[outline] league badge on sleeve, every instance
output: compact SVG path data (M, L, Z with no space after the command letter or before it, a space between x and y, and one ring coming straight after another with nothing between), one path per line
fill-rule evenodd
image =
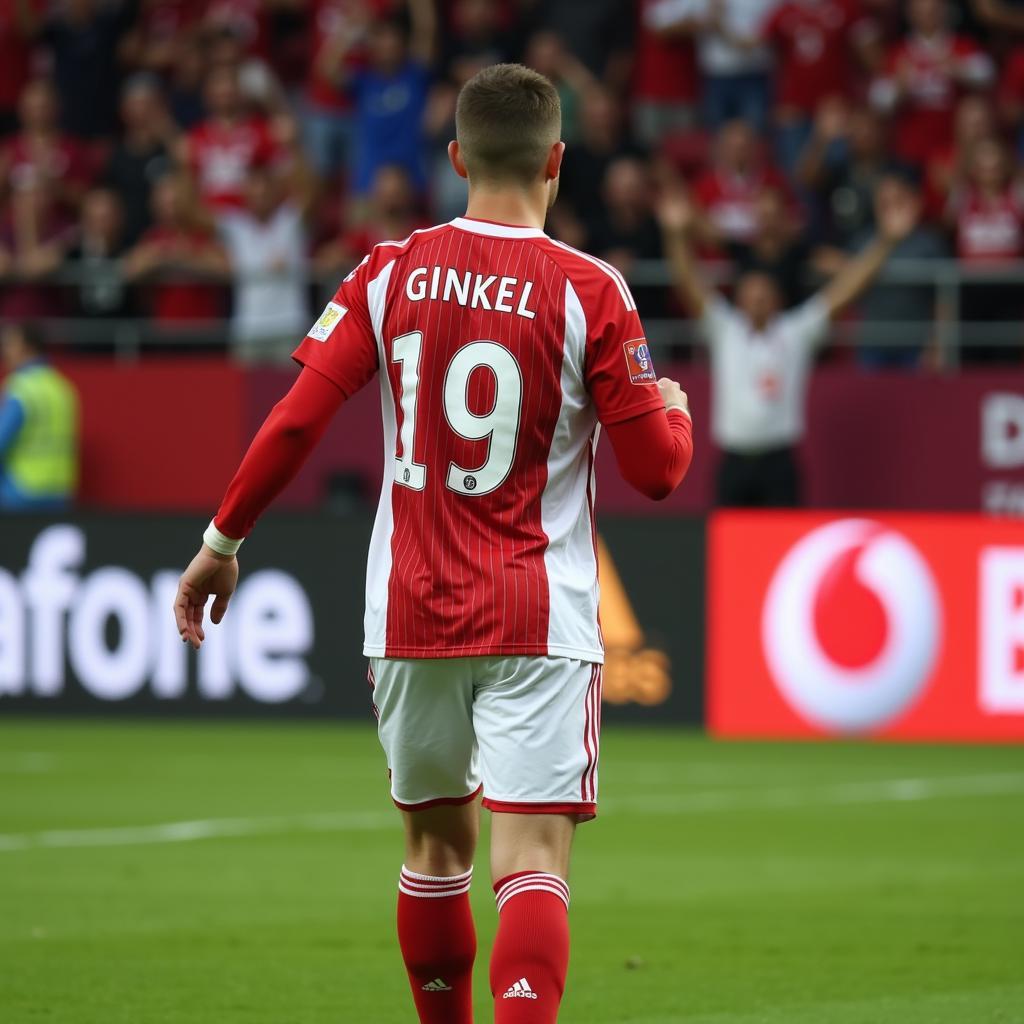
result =
M639 385L653 383L657 380L649 347L644 337L623 343L629 377L632 384Z
M345 307L332 301L328 303L320 317L308 332L306 336L323 343L327 341L332 331L349 310Z

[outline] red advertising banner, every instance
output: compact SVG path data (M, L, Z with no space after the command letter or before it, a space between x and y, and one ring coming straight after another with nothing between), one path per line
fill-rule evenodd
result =
M971 516L731 512L714 516L709 529L709 622L707 716L710 730L718 736L791 738L854 735L905 740L1024 741L1024 523Z
M883 508L913 510L980 511L1024 517L1024 374L1019 370L965 372L948 377L885 373L870 374L842 366L823 368L813 375L808 402L808 432L799 456L805 471L807 505L819 508ZM298 368L243 368L217 358L150 358L130 365L105 359L61 359L60 364L79 388L82 412L82 505L103 508L212 511L259 423L292 384ZM335 479L350 478L371 502L379 491L382 467L379 388L373 382L347 402L313 455L281 498L278 507L305 508L318 505ZM621 480L609 443L598 448L598 506L601 513L673 516L704 513L712 504L718 455L709 434L710 388L705 368L666 364L657 371L678 378L690 395L694 416L695 457L685 484L664 502L652 503Z

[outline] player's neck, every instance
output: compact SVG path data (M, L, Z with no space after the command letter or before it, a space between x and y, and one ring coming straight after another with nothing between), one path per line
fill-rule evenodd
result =
M466 217L509 225L543 229L548 207L547 190L526 191L503 189L485 189L476 187L470 189Z

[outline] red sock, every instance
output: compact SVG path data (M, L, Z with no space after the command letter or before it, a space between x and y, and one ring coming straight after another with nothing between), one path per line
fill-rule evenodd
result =
M464 874L446 878L418 874L403 867L399 883L398 914L398 936L420 1022L424 1024L472 1024L472 972L476 951L476 938L469 897L472 869Z
M560 877L540 872L519 872L502 879L494 885L500 918L490 968L491 991L495 1001L495 1024L555 1024L565 984L569 957L569 932L568 921L569 887Z

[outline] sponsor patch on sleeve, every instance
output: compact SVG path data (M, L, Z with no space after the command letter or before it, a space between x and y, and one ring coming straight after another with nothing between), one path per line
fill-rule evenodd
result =
M645 338L629 340L623 344L629 378L632 384L637 385L655 383L657 379L649 347Z
M328 303L320 317L307 333L307 337L311 338L320 342L326 342L334 329L349 310L345 307L332 301Z

